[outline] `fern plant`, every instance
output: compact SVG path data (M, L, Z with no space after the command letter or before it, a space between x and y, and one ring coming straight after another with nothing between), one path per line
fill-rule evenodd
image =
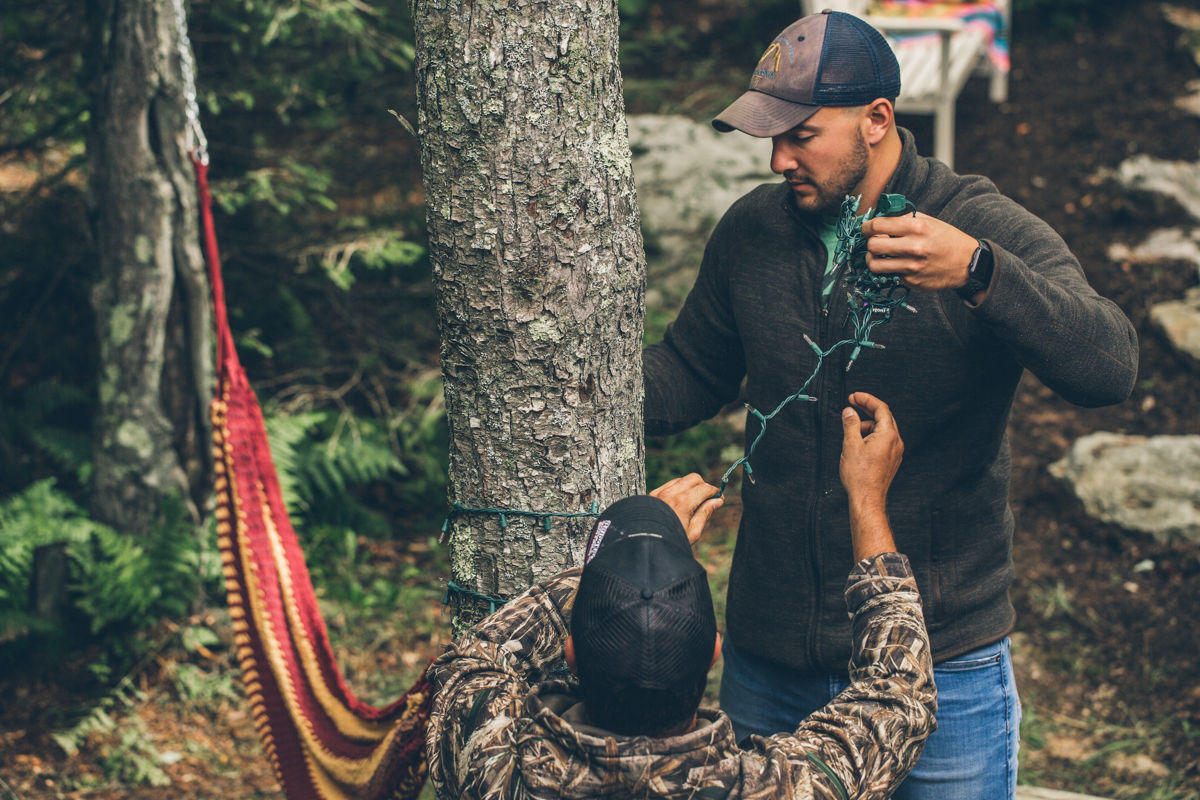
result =
M388 477L392 473L406 476L409 470L393 451L386 432L376 423L345 414L332 421L326 412L311 412L292 416L272 415L265 419L274 462L289 515L298 532L310 523L343 526L365 532L386 531L386 526L378 515L366 509L349 495L349 488Z
M199 544L179 501L165 503L163 517L146 538L134 539L88 518L85 513L69 496L55 489L53 478L38 482L0 503L0 643L46 626L35 621L28 612L28 595L34 551L42 545L65 543L71 566L71 591L73 606L87 617L92 635L110 626L137 630L165 616L182 616L198 591L198 581L214 582L219 574L211 560L203 560Z
M0 480L21 485L29 481L26 464L30 461L28 454L32 452L44 453L62 471L72 474L81 486L87 484L91 471L91 441L89 428L91 397L77 387L53 381L42 381L26 388L19 407L0 406Z

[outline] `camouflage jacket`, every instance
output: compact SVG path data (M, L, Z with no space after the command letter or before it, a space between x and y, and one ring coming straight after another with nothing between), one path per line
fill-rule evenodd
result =
M793 734L746 738L740 750L727 715L703 709L690 732L669 738L623 737L590 727L571 682L550 679L561 661L580 570L569 571L534 587L477 625L436 660L430 673L438 692L426 736L430 776L439 798L481 800L617 798L669 798L673 800L739 800L751 798L887 799L917 761L927 737L935 728L936 696L929 645L916 585L906 556L885 554L858 563L849 578L845 594L853 623L855 652L850 664L851 685L822 710L805 719Z

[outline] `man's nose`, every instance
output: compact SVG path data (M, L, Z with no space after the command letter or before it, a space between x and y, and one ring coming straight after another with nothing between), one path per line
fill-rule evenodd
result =
M772 171L777 174L784 174L785 172L792 171L798 168L798 162L795 157L791 154L786 142L782 137L774 137L773 143L772 155L770 165Z

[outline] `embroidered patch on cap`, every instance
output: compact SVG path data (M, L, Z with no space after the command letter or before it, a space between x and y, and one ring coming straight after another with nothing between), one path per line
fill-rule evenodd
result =
M611 520L601 520L597 522L590 539L585 560L585 565L591 561L597 553L600 547L606 532L611 525Z

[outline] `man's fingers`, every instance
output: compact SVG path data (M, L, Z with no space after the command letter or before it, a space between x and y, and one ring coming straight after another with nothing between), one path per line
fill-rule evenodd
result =
M671 491L679 482L683 478L675 478L670 480L648 493L652 497L660 498L663 494Z
M686 490L696 483L703 483L703 479L698 473L692 473L687 475L672 479L649 493L650 496L660 498L664 495Z
M723 505L723 498L710 496L693 514L687 534L690 543L695 544L699 539L704 528L715 511Z
M863 437L861 429L862 421L854 408L848 407L842 411L842 418L844 430L844 435L843 450L850 449L861 446Z
M880 407L885 405L882 400L866 392L856 392L851 394L848 398L850 405L854 407L856 411L865 412L866 415L872 418L876 416L875 411Z
M894 238L883 235L875 235L867 239L867 250L870 255L892 257L917 255L914 251L915 243L912 239L904 237Z
M884 257L872 254L868 252L865 258L865 262L870 270L877 274L897 274L908 277L918 274L925 268L925 263L915 258L903 257Z
M928 226L923 220L932 219L927 215L918 212L915 217L911 214L898 217L877 217L866 221L862 224L861 231L864 236L885 235L889 236L900 237L917 234L926 231Z
M887 404L878 398L866 392L857 392L849 396L849 401L852 406L862 410L875 421L876 427L894 427L894 420Z
M706 483L697 475L693 486L690 486L683 495L686 499L686 505L696 514L705 502L705 501L714 497L718 490L716 487Z

